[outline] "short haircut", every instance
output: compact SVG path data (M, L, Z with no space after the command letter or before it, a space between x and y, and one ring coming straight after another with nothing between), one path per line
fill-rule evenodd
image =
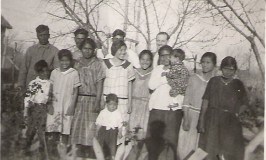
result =
M233 67L236 71L238 69L236 59L230 56L228 56L224 58L221 63L220 69L224 68L225 67Z
M185 52L181 49L173 49L172 54L174 57L178 57L180 61L183 61L185 58Z
M168 33L164 32L159 32L156 37L159 35L166 35L168 41L170 38L170 37Z
M211 52L207 52L203 54L201 58L200 62L202 62L203 58L208 57L209 57L215 66L217 63L217 57L215 53Z
M169 45L165 45L161 47L158 52L159 56L163 53L161 52L165 50L167 51L171 54L173 50L172 47L169 46Z
M121 37L125 38L126 34L125 32L119 29L117 29L112 33L112 37L114 37L118 35L123 36Z
M36 28L36 32L39 33L43 32L44 31L49 31L49 27L45 25L40 25Z
M111 53L114 57L116 53L122 46L126 46L127 48L127 46L124 41L120 40L113 42L112 46L111 47Z
M82 28L77 29L74 33L75 36L79 35L77 34L82 34L86 36L87 38L88 36L88 31Z
M85 44L90 44L90 46L91 46L93 50L95 50L97 46L96 45L95 41L94 40L90 38L87 38L80 44L79 49L82 49L83 48Z
M111 93L107 95L106 98L106 103L110 103L108 102L113 101L117 103L118 103L118 98L116 94Z
M147 55L146 54L150 56L151 61L153 61L153 55L151 51L149 50L144 50L142 51L141 51L139 55L139 60L143 55Z
M71 51L67 49L61 49L60 51L59 49L58 56L59 61L60 60L64 57L65 57L69 58L70 62L71 60L72 62L73 58Z
M45 60L41 60L37 62L36 62L34 66L34 69L36 73L38 73L42 72L44 68L49 68L48 65L48 64Z

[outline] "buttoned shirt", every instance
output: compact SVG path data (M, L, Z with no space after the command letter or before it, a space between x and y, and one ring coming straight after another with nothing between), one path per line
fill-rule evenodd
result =
M51 44L48 43L47 45L43 45L39 44L34 45L28 48L21 64L21 69L20 67L18 82L20 86L24 87L28 85L30 81L31 81L37 77L36 72L35 74L34 66L37 62L41 60L45 60L48 64L49 69L52 70L57 67L59 63L58 60L57 52L58 54L58 49Z

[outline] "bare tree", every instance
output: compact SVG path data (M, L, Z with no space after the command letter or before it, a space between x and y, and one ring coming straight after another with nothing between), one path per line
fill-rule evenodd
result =
M244 37L250 44L257 61L263 80L264 78L265 71L264 69L264 65L261 58L261 53L260 53L258 48L261 47L265 48L265 43L264 38L260 33L259 35L257 26L261 26L264 22L264 18L263 20L258 20L262 17L256 17L253 13L261 12L265 13L264 9L261 9L254 6L259 3L265 5L265 2L262 0L254 0L250 1L236 0L232 1L224 0L206 0L207 4L209 4L208 12L213 16L214 22L217 26L222 24L219 22L223 22L223 25L227 25L230 29L235 31Z

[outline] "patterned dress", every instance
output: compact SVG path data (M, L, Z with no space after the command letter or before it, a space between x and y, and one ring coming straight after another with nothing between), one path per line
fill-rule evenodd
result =
M224 82L221 76L217 76L210 79L207 85L206 90L203 96L203 99L208 100L208 107L204 118L205 126L205 132L200 135L199 143L199 147L208 153L207 160L211 160L215 159L218 154L224 156L226 160L243 160L244 156L244 140L242 131L242 127L237 115L242 105L248 105L247 95L243 83L238 79L234 79L228 83Z
M90 146L93 144L93 138L96 133L96 124L95 126L96 119L99 113L95 107L97 88L96 89L97 83L105 78L105 74L102 63L100 60L93 56L89 63L86 59L82 58L75 64L75 68L78 70L81 82L81 86L79 89L78 98L74 116L72 125L71 138L71 144L78 144Z
M125 60L121 65L117 66L113 65L112 59L105 59L104 61L106 74L106 78L104 82L104 87L103 91L104 95L105 96L111 93L115 94L118 96L119 100L118 105L118 109L121 113L124 121L128 121L129 118L127 113L128 101L128 92L129 94L128 87L128 83L134 79L135 78L135 74L132 66L131 63Z
M150 95L150 91L148 87L148 83L150 78L151 72L145 74L141 74L138 70L134 69L136 79L134 80L132 88L133 88L132 99L132 111L130 115L130 122L129 120L130 131L134 131L134 128L139 127L140 127L138 138L142 139L146 137L147 127L148 127L149 113L149 109L148 104Z
M52 91L53 89L53 105L54 111L53 115L48 114L47 117L46 131L49 132L59 132L62 134L70 135L70 131L71 123L73 116L68 116L66 115L68 107L70 106L72 98L72 96L74 88L81 86L78 73L75 69L71 68L64 72L61 72L59 68L58 68L52 71L50 79L53 86Z
M185 95L185 97L183 102L183 106L189 108L188 113L190 125L190 127L189 131L184 131L182 127L180 129L179 136L178 151L180 159L183 160L192 150L196 150L198 146L199 134L196 127L197 127L202 101L202 97L205 91L208 81L207 81L202 77L202 73L198 74L195 74L190 77L189 80L188 86Z

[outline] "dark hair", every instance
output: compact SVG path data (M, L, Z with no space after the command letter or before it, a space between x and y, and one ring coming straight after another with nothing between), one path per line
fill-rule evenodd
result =
M111 47L111 54L114 56L119 49L123 46L126 46L127 48L127 46L124 41L120 40L113 42L112 46Z
M178 57L180 61L183 61L185 58L185 52L181 49L173 49L172 54L174 57Z
M165 32L159 32L156 37L159 35L166 35L167 36L167 40L171 39L170 38L169 34Z
M38 73L42 72L44 68L49 68L47 62L45 60L41 60L37 62L36 62L34 66L34 69L36 73Z
M159 57L164 49L165 50L169 52L171 54L173 50L172 47L169 46L169 45L165 45L161 47L158 51Z
M70 62L71 60L72 62L73 58L71 51L67 49L61 49L60 51L59 49L58 56L59 60L60 60L64 57L65 57L69 58Z
M236 59L230 56L228 56L224 58L221 63L220 69L221 69L227 66L229 67L233 67L236 71L238 69Z
M95 50L97 46L96 45L95 41L94 40L90 38L87 38L80 44L79 49L82 49L83 48L85 44L90 44L93 50Z
M45 25L40 25L36 28L36 32L39 33L43 32L44 31L49 31L49 27Z
M150 56L152 62L153 60L153 55L151 51L149 50L144 50L142 51L141 51L139 55L139 59L144 55L146 54Z
M217 63L217 57L215 53L211 52L207 52L203 54L201 58L200 62L202 62L203 58L208 57L212 60L213 64L216 65Z
M117 103L118 103L118 98L116 94L113 94L111 93L107 95L106 98L106 103L110 103L108 102L113 101Z
M75 36L79 35L77 34L82 34L86 36L87 38L88 36L88 31L82 28L77 29L74 33Z
M114 37L118 35L122 36L124 38L126 35L127 34L123 31L119 29L117 29L112 33L112 37Z

